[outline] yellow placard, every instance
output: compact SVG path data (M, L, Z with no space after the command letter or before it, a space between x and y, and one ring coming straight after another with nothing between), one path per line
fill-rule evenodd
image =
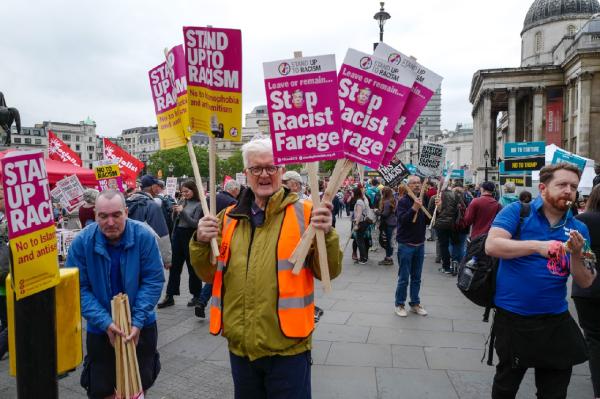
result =
M17 300L34 294L55 286L60 282L59 271L56 230L55 225L50 226L27 234L9 239L13 262L14 286Z
M188 104L187 99L187 94L182 94L177 99L177 107L171 109L157 115L157 121L159 137L159 142L161 150L175 148L185 146L187 142L186 135L190 138L191 132L189 129Z
M190 127L194 133L199 132L212 135L213 131L218 132L213 135L217 138L222 138L232 141L241 141L241 135L242 97L241 93L211 90L203 87L192 86L188 86Z
M109 165L103 165L95 166L94 169L96 180L99 180L113 178L120 176L120 172L118 164L111 164Z

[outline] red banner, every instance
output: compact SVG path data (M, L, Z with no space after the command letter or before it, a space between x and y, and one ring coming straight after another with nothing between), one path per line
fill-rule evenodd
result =
M562 130L563 108L563 101L562 97L556 97L558 98L548 99L546 107L546 130L545 134L546 138L546 145L554 144L560 147L562 144Z
M82 166L82 161L76 152L75 152L65 143L56 136L52 131L48 131L48 150L49 158L53 160L59 161L72 164L78 166Z
M135 187L135 181L138 175L143 169L144 163L124 150L120 147L113 143L108 138L103 138L104 152L104 159L110 159L115 160L118 165L124 180L128 187Z

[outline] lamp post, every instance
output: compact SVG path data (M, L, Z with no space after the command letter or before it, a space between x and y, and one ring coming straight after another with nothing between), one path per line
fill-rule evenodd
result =
M379 42L383 42L383 39L384 25L387 20L391 18L391 15L384 10L384 2L380 2L380 7L381 5L380 11L375 14L373 18L378 21L379 29L380 33L379 34ZM378 46L375 42L374 47Z
M172 162L170 163L169 163L168 167L169 173L171 177L173 176L173 172L175 167Z
M417 151L418 155L418 159L420 159L420 155L421 137L421 126L423 122L423 121L420 117L417 122L418 126L418 138L417 136L418 142Z
M485 164L485 176L484 174L485 181L488 181L488 167L489 153L487 149L486 149L484 154Z

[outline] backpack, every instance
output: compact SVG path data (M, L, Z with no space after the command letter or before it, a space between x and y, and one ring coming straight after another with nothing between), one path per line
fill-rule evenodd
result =
M175 205L175 201L168 195L158 197L161 199L161 209L166 222L170 234L173 230L173 220L172 216L173 212L172 210L174 205Z
M486 309L484 315L483 321L488 322L490 309L494 307L493 299L495 294L496 278L499 263L498 259L487 255L485 252L485 245L487 238L487 233L474 239L468 244L465 256L459 267L457 286L462 293L473 303ZM521 203L519 222L514 238L518 239L523 221L530 213L530 203ZM470 261L475 258L474 265ZM470 280L469 284L464 283ZM472 277L467 274L472 273Z
M499 259L494 257L488 256L485 252L485 244L487 237L487 233L476 238L468 244L465 258L464 258L459 267L457 282L457 287L469 300L477 305L485 308L483 318L483 322L488 322L491 309L495 307L493 302L496 286L496 280L499 263ZM518 226L514 238L520 238L521 228L524 221L530 214L530 203L521 203ZM488 357L487 364L493 366L493 352L494 348L495 334L492 327L492 330L489 341ZM470 280L469 284L464 283ZM475 262L470 262L473 258ZM485 357L485 353L482 361L482 363Z

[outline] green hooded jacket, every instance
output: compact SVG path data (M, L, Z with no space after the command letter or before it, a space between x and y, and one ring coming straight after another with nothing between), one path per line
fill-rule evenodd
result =
M277 355L295 355L311 349L311 336L303 339L285 338L280 328L277 310L278 291L277 270L277 245L286 207L298 201L298 195L282 188L270 197L265 208L265 220L262 226L258 226L253 229L250 220L251 206L254 200L254 195L250 189L244 190L240 196L239 203L230 213L231 217L238 220L231 242L230 251L230 259L223 276L223 335L227 338L230 351L238 356L247 357L252 361L261 357ZM213 282L216 266L210 263L210 244L196 241L195 234L190 241L190 259L195 272L204 282ZM335 230L331 229L325 236L330 277L335 278L341 273L342 255L339 245L339 238ZM320 271L316 251L312 247L306 259L306 267L310 268L316 278L320 279ZM218 216L222 228L225 209ZM218 239L220 245L221 237L220 233Z

